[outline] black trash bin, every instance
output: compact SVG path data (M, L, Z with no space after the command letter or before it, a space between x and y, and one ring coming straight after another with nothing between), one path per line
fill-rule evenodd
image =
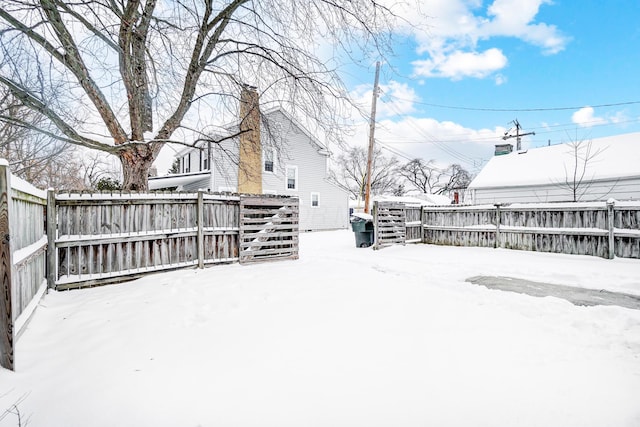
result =
M356 242L356 246L361 248L370 247L374 242L374 228L372 219L364 218L360 216L351 216L351 225L355 235Z

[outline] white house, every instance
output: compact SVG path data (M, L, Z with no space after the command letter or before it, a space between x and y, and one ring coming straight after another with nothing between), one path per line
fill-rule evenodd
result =
M475 204L572 201L591 201L606 200L612 198L620 200L640 200L640 132L615 136L542 147L496 156L492 158L470 184L465 195L465 203Z
M277 195L298 196L300 205L299 226L301 231L321 230L347 228L349 224L348 193L328 180L328 161L331 154L320 141L312 135L289 114L280 109L264 112L260 121L261 160L260 171L254 175L261 183L256 190L248 190L240 188L240 192L248 192ZM178 153L180 174L149 178L149 189L176 187L180 190L191 191L202 189L218 192L238 192L241 138L233 138L218 144L203 143L194 148L188 148ZM234 133L237 128L229 131Z

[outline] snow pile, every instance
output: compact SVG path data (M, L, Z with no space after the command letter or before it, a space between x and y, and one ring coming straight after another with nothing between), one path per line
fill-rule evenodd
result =
M370 214L369 214L362 212L353 212L351 216L351 218L352 220L357 219L361 219L365 221L371 221L373 220L373 216Z
M541 298L487 289L463 281L475 275L497 275L640 294L640 261L487 249L408 245L376 250L356 248L353 232L343 231L302 234L300 260L243 266L237 264L157 274L129 283L70 292L53 292L46 296L17 345L17 372L0 371L0 413L15 402L30 427L47 426L381 426L638 426L640 422L640 311L614 307L578 307L558 298ZM1 427L18 425L15 415L8 414L0 422Z

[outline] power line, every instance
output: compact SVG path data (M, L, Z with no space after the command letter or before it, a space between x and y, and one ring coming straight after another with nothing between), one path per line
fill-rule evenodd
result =
M403 113L401 113L393 103L389 103L388 106L399 116L407 120L407 123L426 139L424 142L431 143L437 148L456 159L459 161L466 163L475 167L475 160L472 158L448 146L433 136L424 131L422 128L415 123L413 118Z
M538 134L549 134L561 132L574 129L582 125L589 125L584 129L586 130L597 127L612 126L623 124L635 123L640 122L640 119L634 119L622 121L605 123L601 123L601 120L596 120L589 122L584 122L579 125L575 123L559 124L535 127L530 127ZM502 137L498 135L486 136L477 136L473 137L474 133L463 133L454 135L457 138L447 139L438 138L441 142L445 143L480 142L500 139ZM403 143L410 144L429 143L431 142L420 139L419 141L414 138L404 140L400 138L401 139L387 140L387 143Z
M422 102L409 99L402 98L387 94L387 97L401 101L411 102L415 104L439 108L453 109L457 110L476 111L503 112L527 112L550 111L575 110L583 108L587 106L594 108L609 107L629 105L640 104L640 101L628 101L626 102L590 105L559 107L531 108L523 108L519 109L509 108L485 108L473 107L455 106Z

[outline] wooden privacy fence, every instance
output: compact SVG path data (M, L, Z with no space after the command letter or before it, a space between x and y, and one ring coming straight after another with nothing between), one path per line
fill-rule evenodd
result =
M619 257L630 258L640 258L640 202L611 201L607 202L527 204L471 206L444 206L440 207L426 206L421 209L421 241L425 243L445 245L490 247L597 256L607 258ZM413 221L407 220L405 226L408 232L415 227L415 216ZM415 207L405 207L408 216ZM386 227L384 223L377 223L378 228Z
M17 177L11 175L7 161L0 158L0 262L1 276L0 297L0 366L10 369L14 368L14 338L19 334L35 307L35 303L46 290L46 262L47 240L45 224L45 216L47 201L46 192L39 190Z
M56 289L68 289L111 282L154 271L229 262L262 261L285 257L292 258L297 257L298 245L298 199L274 196L244 196L201 193L81 193L56 194L55 199L57 217L55 269L57 273L53 281ZM286 226L285 216L269 221L257 220L257 217L273 217L275 213L286 214Z
M190 193L58 193L39 190L10 174L6 161L0 159L0 261L1 265L0 312L0 366L10 369L14 366L14 338L48 287L59 290L77 288L120 281L156 271L221 263L267 261L277 259L294 259L298 257L298 225L299 203L297 198L274 196L219 195L202 192Z

